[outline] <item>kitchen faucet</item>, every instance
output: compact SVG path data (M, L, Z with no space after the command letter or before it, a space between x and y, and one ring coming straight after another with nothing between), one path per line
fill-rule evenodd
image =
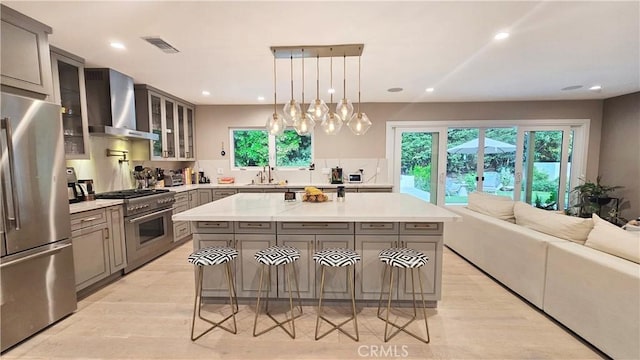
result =
M258 174L255 176L259 177L259 183L262 184L263 184L265 180L264 172L264 168L263 166L263 170L258 171Z

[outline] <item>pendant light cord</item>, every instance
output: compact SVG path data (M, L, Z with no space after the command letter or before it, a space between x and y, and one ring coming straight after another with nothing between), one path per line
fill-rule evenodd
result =
M276 87L277 81L276 74L276 50L274 50L274 66L273 70L274 72L274 114L278 113L277 112L277 92Z
M319 99L319 53L317 56L316 66L317 64L317 79L316 98Z
M343 97L344 99L348 98L346 96L346 55L343 55Z
M335 92L335 90L333 88L333 54L330 58L330 87L333 91L330 94L330 107L333 103L333 92ZM333 50L331 47L330 49L331 55ZM331 112L331 110L328 111Z
M361 79L361 54L358 58L358 114L361 114L360 109L361 99L360 95Z
M293 56L291 53L290 60L290 69L291 87L291 100L295 99L294 98L293 91Z
M304 61L305 57L304 52L304 48L303 48L301 53L302 61L302 95L301 110L304 104Z

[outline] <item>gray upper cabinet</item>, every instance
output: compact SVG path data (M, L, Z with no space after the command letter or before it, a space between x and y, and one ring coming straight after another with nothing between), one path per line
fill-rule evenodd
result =
M159 141L150 141L150 160L187 161L195 159L194 126L194 106L167 93L144 84L137 84L133 87L135 91L136 115L139 130L151 132L159 136Z
M64 139L66 159L90 159L86 93L84 77L84 59L57 48L51 46L51 61L53 81L54 85L53 90L53 101L61 106Z
M49 53L48 35L52 33L52 28L1 4L1 39L0 43L1 49L0 69L2 84L2 91L33 97L46 100L52 95L53 85L52 87L51 65Z

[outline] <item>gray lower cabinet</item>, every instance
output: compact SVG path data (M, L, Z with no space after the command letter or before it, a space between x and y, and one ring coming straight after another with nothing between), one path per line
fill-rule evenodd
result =
M202 205L208 203L212 201L212 190L210 189L197 189L197 203L198 205Z
M81 290L98 281L105 278L110 275L109 260L109 246L108 248L109 232L107 222L101 224L82 228L72 232L73 253L75 273L76 291Z
M208 297L228 297L229 295L224 266L208 266L204 268L203 289L203 296ZM193 239L196 250L207 247L226 246L234 247L234 235L231 231L230 233L219 233L215 234L205 233L198 233L194 234ZM235 274L237 273L236 268L238 259L232 264L232 270ZM204 224L201 222L197 224Z
M115 206L107 208L107 216L109 224L109 233L110 237L108 242L109 246L110 262L110 274L125 268L127 264L125 236L123 212L123 208L120 206Z
M399 243L401 247L413 248L422 252L428 256L429 260L426 265L420 268L424 293L426 301L440 301L441 296L442 262L443 256L443 223L418 223L408 222L400 224L400 230ZM399 279L398 296L398 300L413 300L411 283L410 272L401 272ZM415 287L417 294L420 290L417 274L414 277Z
M190 222L184 221L177 221L173 223L173 231L174 237L173 241L177 242L191 235L191 231ZM173 204L173 213L174 215L187 210L190 208L190 192L182 192L175 195L175 201Z
M278 245L288 245L298 248L301 252L301 257L296 263L301 294L301 298L318 298L320 294L321 276L321 268L312 259L314 252L327 248L344 248L353 249L353 223L315 222L284 222L278 223L277 240ZM326 268L325 273L325 280L324 299L350 299L347 270L353 273L353 268ZM285 280L283 269L278 269L278 297L283 298L288 297L288 286Z
M97 282L122 269L126 266L126 247L124 241L124 226L121 205L97 210L88 211L71 215L73 252L76 284L76 291L79 291Z
M232 246L238 250L239 256L234 265L235 286L239 297L256 298L259 284L261 267L254 258L256 251L275 245L291 246L300 250L301 258L294 263L301 297L305 299L316 299L320 296L321 268L312 260L314 252L327 248L344 248L353 249L361 255L362 259L354 268L325 268L324 299L350 299L348 271L354 275L356 298L362 300L378 300L383 286L384 265L377 256L381 250L393 247L407 247L422 251L429 257L429 262L420 269L422 276L422 289L430 306L441 298L442 246L442 223L380 222L277 222L244 222L210 221L194 223L194 245L196 249L209 246ZM227 297L228 293L223 266L213 266L205 268L204 297ZM295 295L295 282L288 283L281 265L277 270L272 267L269 297L287 298L290 285ZM392 300L411 300L413 296L411 289L411 278L402 270L394 274ZM418 292L420 288L417 275L414 280ZM388 289L388 278L383 288Z
M362 262L358 264L356 272L356 296L362 299L379 300L381 285L387 292L390 284L389 273L383 283L384 270L386 266L379 260L378 255L381 250L394 247L408 247L422 252L429 257L429 262L419 269L422 279L422 290L425 296L425 301L435 301L440 300L441 282L435 280L441 278L440 274L442 266L442 224L432 223L356 223L356 232L355 241L356 251L360 253L363 258ZM394 272L392 299L403 300L412 300L413 296L411 284L411 272L402 270ZM417 300L419 300L420 285L417 270L414 277Z

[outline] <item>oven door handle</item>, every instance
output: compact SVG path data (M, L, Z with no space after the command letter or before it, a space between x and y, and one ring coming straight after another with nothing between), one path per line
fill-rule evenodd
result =
M167 209L139 217L137 217L133 219L128 220L129 223L134 223L153 217L157 216L157 215L172 211L173 211L173 208L169 208Z

